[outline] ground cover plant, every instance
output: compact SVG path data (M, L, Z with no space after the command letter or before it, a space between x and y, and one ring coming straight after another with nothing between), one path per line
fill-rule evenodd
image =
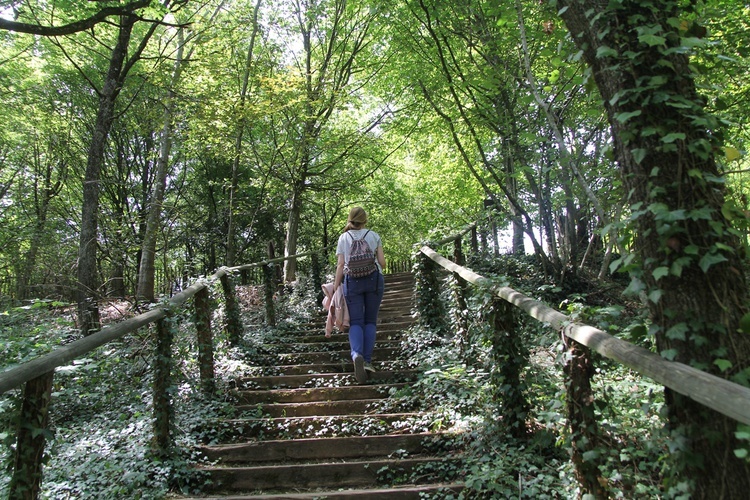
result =
M202 459L192 452L196 444L213 441L213 432L204 423L232 415L233 407L224 395L212 400L202 396L199 385L194 325L189 314L181 313L173 356L176 361L172 399L174 410L174 447L164 456L155 454L153 444L153 360L155 345L153 329L143 329L96 350L88 356L56 370L46 447L42 498L163 498L173 491L188 493L199 491L204 480L193 466ZM69 308L51 303L7 310L0 318L2 322L3 367L8 367L26 361L77 338ZM0 462L0 496L7 496L12 468L21 390L8 392L0 399ZM229 345L225 334L215 325L217 393L225 395L226 382L241 368L237 350ZM214 325L222 324L223 306L215 309ZM127 307L123 304L119 310L124 313Z

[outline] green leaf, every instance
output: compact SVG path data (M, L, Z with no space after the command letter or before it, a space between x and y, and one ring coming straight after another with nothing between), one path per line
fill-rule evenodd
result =
M690 257L680 257L673 262L670 268L670 271L672 275L679 277L681 276L683 268L689 265L692 260Z
M665 334L666 337L673 340L679 340L683 341L687 339L686 333L688 332L688 328L687 324L683 322L684 323L679 323L671 327Z
M668 82L668 78L666 76L662 75L658 75L658 76L651 77L649 80L649 85L651 86L655 86L655 87L663 85Z
M635 110L637 111L618 113L620 114L616 115L615 119L622 123L628 122L627 121L631 118L636 116L640 116L643 112L641 110Z
M670 361L672 361L676 358L677 354L678 353L676 349L669 349L667 350L661 351L660 356L661 354L661 357Z
M706 40L700 38L694 37L686 37L681 39L681 46L688 48L692 48L706 45Z
M652 274L655 280L657 281L663 277L669 275L669 268L665 266L660 266L653 271Z
M744 333L750 333L750 313L746 313L740 320L739 325L739 329Z
M616 57L617 56L617 52L613 49L609 47L605 46L602 46L597 49L596 58Z
M651 291L648 295L648 299L654 304L658 303L663 293L663 291L659 289Z
M637 295L641 292L646 288L645 284L639 279L636 277L631 277L631 281L627 288L624 290L623 294L628 295Z
M664 45L666 42L666 38L656 35L650 34L646 34L638 37L639 41L650 46L655 46Z
M662 142L667 143L672 143L677 140L683 140L686 138L686 134L684 133L679 132L676 132L668 134L661 139Z
M733 147L727 146L728 147L724 147L724 150L727 161L732 161L739 160L741 156L741 154L739 150Z
M749 455L748 449L742 448L734 450L734 453L737 458L743 459L748 457Z
M717 359L713 361L715 365L718 366L721 372L724 372L731 368L733 365L730 360L722 359Z
M724 255L717 253L711 253L703 256L700 260L699 265L705 274L709 268L716 264L727 261L727 259Z
M584 452L582 456L585 461L590 461L595 460L600 456L600 452L596 450L590 450L585 452Z
M636 148L631 151L631 152L636 163L640 164L646 156L647 152L648 151L644 148Z

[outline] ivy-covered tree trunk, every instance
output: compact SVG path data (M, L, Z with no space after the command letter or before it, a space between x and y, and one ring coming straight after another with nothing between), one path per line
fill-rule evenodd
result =
M590 67L604 102L613 134L615 151L629 200L635 238L634 254L620 261L632 275L631 291L646 293L660 355L747 385L750 371L750 335L738 330L741 317L747 312L748 291L738 250L742 246L730 219L734 215L727 210L724 185L714 157L722 145L717 120L705 111L687 55L690 46L701 43L700 28L687 21L691 13L682 9L695 4L666 0L651 1L563 0L556 6ZM735 437L737 423L673 392L667 391L670 428L687 436L687 449L672 456L678 481L694 481L694 498L743 498L750 489L750 465L733 454L740 445Z

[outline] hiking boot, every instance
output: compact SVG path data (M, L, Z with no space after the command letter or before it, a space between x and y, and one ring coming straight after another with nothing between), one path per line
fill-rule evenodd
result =
M353 358L354 366L355 377L358 383L363 384L367 381L367 377L365 369L365 364L363 356L360 354L356 354Z
M372 373L376 372L376 370L370 362L365 362L364 365L364 370L368 371Z

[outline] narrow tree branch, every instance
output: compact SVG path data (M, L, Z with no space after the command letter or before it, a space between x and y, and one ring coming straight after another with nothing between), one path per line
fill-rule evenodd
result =
M90 17L61 26L44 26L33 24L14 21L0 18L0 29L10 31L51 37L71 34L87 30L111 16L118 16L131 14L138 9L148 6L152 0L136 0L121 7L106 7Z

